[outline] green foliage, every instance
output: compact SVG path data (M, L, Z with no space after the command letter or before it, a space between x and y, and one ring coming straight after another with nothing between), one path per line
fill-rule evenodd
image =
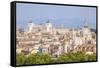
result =
M50 55L41 53L32 54L27 57L25 55L21 54L17 54L16 57L16 61L17 65L21 65L25 64L23 65L32 64L43 64L56 63L62 63L73 62L77 62L90 61L96 61L96 54L90 55L86 55L85 53L79 52L78 53L74 53L62 54L57 58L55 59L53 59Z
M86 55L87 59L86 57L87 61L96 61L96 54L92 54L94 55Z
M61 56L58 58L59 63L60 62L77 62L90 61L96 61L96 55L95 54L91 55L85 55L84 53L80 52L76 53L72 53L59 55Z
M38 54L33 54L28 57L26 62L28 63L26 64L46 64L50 63L51 59L51 56L47 54L46 54L36 53Z
M17 65L21 65L25 64L26 57L22 54L16 54L16 63Z

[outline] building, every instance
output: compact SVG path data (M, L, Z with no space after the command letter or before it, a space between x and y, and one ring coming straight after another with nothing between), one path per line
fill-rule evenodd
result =
M89 51L95 53L96 53L96 36L95 32L92 32L88 26L86 20L84 23L84 27L83 25L82 29L76 29L72 28L72 29L65 28L62 26L58 28L59 27L54 27L50 21L49 20L44 24L35 24L31 22L30 21L27 25L27 27L25 31L21 30L23 29L17 28L16 33L16 37L17 41L16 39L17 44L16 42L17 47L16 52L19 53L25 53L23 54L28 55L40 52L41 53L49 54L53 57L60 57L58 56L64 53L68 53L73 52L83 51L87 53Z

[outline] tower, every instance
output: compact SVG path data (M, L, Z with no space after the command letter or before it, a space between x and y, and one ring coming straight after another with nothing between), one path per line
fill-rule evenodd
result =
M33 26L34 26L36 25L31 22L33 21L30 21L27 25L27 29L25 30L29 33L32 32Z
M82 30L83 34L83 36L85 36L89 34L90 32L90 30L88 26L86 18L84 20L84 25Z
M47 32L51 33L52 31L53 26L52 25L49 20L48 20L45 25L46 25L46 32Z
M91 41L91 32L88 26L86 18L84 20L84 25L82 29L82 33L85 44L86 42L87 44L90 39Z
M86 17L84 19L84 28L88 28L88 25Z

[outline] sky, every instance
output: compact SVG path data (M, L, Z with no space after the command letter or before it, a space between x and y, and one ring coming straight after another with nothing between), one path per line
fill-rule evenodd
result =
M45 24L48 20L52 23L54 27L58 27L62 24L65 26L63 27L70 28L80 28L84 25L84 21L86 18L87 23L90 28L96 28L96 8L94 7L87 7L73 6L69 6L53 5L37 4L21 3L17 3L16 8L16 19L17 27L22 28L23 28L27 27L27 23L31 21L35 24Z

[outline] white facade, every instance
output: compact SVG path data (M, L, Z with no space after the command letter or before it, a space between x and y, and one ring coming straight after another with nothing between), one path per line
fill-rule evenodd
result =
M32 32L33 28L35 25L34 23L28 23L27 25L27 29L25 30L29 33Z
M50 33L52 33L53 29L53 27L51 23L49 22L48 21L45 25L46 27L46 31Z

